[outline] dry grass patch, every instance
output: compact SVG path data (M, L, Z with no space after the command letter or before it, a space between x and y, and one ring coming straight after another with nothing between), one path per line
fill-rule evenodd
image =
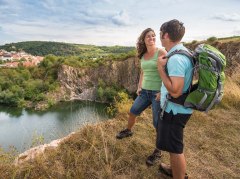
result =
M129 138L120 140L114 138L117 132L126 126L126 121L127 115L120 115L116 117L117 119L107 121L99 124L86 126L81 129L55 151L50 151L43 156L37 158L34 162L26 164L15 170L14 178L67 178L92 179L107 178L111 179L116 178L122 179L168 178L157 173L158 166L148 167L145 164L146 157L151 153L155 145L155 131L152 125L151 114L151 110L147 110L139 119L134 129L134 136ZM231 110L217 109L210 111L208 115L204 113L195 112L186 126L185 135L185 152L188 168L188 172L192 178L237 178L240 172L239 140L240 123L239 118L240 112L233 108ZM165 152L162 161L168 163L170 157Z
M190 173L197 178L232 178L237 177L240 172L239 167L240 162L239 155L240 144L239 132L240 130L239 111L235 109L232 109L228 111L221 109L217 109L212 111L207 115L197 112L193 115L186 128L185 134L186 150L186 156Z
M240 75L237 75L233 77L235 78L227 78L224 88L224 94L223 99L220 106L225 108L226 109L232 108L233 107L240 110L240 82L239 84Z

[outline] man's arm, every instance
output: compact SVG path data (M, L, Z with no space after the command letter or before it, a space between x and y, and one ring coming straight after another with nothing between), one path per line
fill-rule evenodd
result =
M161 55L158 59L158 70L161 77L162 81L167 89L170 95L175 98L180 97L178 96L182 95L182 91L184 86L184 77L177 77L173 76L169 77L166 73L165 68L168 59L167 59L162 56Z

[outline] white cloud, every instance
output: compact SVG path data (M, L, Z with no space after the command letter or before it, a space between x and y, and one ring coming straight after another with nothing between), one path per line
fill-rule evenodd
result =
M130 20L129 16L127 12L123 10L124 11L120 11L119 13L112 17L112 22L117 25L130 25Z
M45 0L41 2L42 6L46 9L52 11L56 11L56 6L54 2L55 1L49 0Z
M240 14L236 13L229 14L225 13L226 14L217 14L212 17L215 19L216 19L224 21L240 21Z
M201 1L183 0L150 0L146 1L128 0L122 0L120 4L117 0L43 0L39 1L29 0L0 0L0 41L8 42L20 40L56 40L69 42L95 44L128 44L135 45L137 37L144 28L151 27L158 33L160 25L164 22L174 18L184 21L187 31L184 41L205 38L212 36L219 36L235 34L238 35L240 30L234 27L239 26L240 16L238 8L240 4L240 0L225 0L219 1L215 0L211 1L205 0ZM215 15L209 17L209 12L215 12ZM219 6L214 6L217 2ZM208 6L205 5L207 2Z

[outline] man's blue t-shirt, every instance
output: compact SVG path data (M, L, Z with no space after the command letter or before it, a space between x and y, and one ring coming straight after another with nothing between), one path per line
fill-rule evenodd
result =
M175 54L169 58L167 63L168 75L174 77L183 77L184 79L184 84L183 93L187 91L192 81L192 73L193 67L191 61L187 56L179 54ZM172 109L173 114L176 115L177 113L186 114L190 114L194 111L190 108L185 108L184 106L168 101L167 104L165 111L169 113ZM163 107L164 103L165 103L168 92L164 84L162 82L161 93L161 107ZM182 45L184 44L178 44L171 49L170 50L167 55L176 50L188 50Z

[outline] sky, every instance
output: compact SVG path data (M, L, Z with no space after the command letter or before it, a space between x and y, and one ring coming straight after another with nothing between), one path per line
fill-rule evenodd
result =
M61 42L82 44L105 45L110 46L114 45L135 46L137 39L143 30L149 27L153 28L157 36L157 45L161 46L159 38L159 30L162 23L174 19L178 19L184 23L186 30L183 42L189 42L193 40L203 40L213 36L218 37L226 37L236 35L240 35L240 0L146 0L148 1L140 0L0 0L0 45L13 42L28 41L52 41Z

